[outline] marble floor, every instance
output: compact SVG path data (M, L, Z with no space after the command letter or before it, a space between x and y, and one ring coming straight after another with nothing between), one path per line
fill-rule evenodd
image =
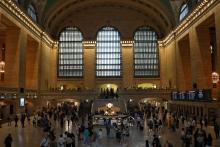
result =
M41 145L39 145L44 135L44 134L41 128L35 128L30 124L26 123L25 128L21 128L20 124L19 123L19 127L14 127L14 123L12 123L12 126L8 126L7 124L3 124L1 129L0 127L0 147L4 147L4 138L8 135L6 134L11 133L13 138L13 143L12 147L38 147ZM151 136L147 133L146 128L146 123L144 131L140 131L135 127L131 127L130 130L130 137L127 138L125 142L127 143L122 147L146 147L145 146L145 141L146 139L150 140L152 139L148 137ZM163 147L166 140L167 140L172 143L175 147L179 147L181 146L180 137L180 130L174 132L167 128L164 128L160 136L160 139L163 145ZM114 138L109 139L105 136L103 139L103 147L121 147L123 146ZM62 130L56 122L52 124L56 127L55 132L56 136L65 131L74 131L73 127L69 127L66 125ZM220 139L216 140L215 138L213 141L213 147L220 147ZM213 127L209 126L206 130L206 131L211 133L213 138L214 138L214 136ZM79 142L77 146L80 147L86 147L81 143L83 142ZM104 128L103 131L105 131L106 130ZM103 133L106 134L105 132Z

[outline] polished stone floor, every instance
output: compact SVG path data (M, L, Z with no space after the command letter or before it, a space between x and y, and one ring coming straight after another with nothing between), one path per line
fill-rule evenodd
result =
M0 127L0 147L4 147L4 138L8 135L6 134L11 133L13 138L13 147L39 147L40 142L44 135L44 134L41 128L35 128L30 124L26 123L25 128L21 128L20 123L18 128L14 127L14 123L12 123L12 126L7 126L7 124L3 124L1 129ZM147 133L146 128L146 123L144 131L140 131L135 127L130 128L130 137L126 139L126 144L122 145L114 138L108 139L105 136L103 139L103 147L144 147L145 145L145 141L146 139L151 140L149 133ZM172 143L175 147L179 147L181 146L180 137L180 130L173 132L169 129L168 128L164 128L160 136L160 139L164 147L164 144L167 140ZM72 128L67 126L62 129L61 129L57 123L53 123L56 129L55 128L55 133L57 136L64 131L73 131ZM213 147L220 147L220 139L216 140L215 138L213 141ZM212 134L212 135L214 139L214 136L213 127L209 126L206 130L208 132ZM82 142L79 142L78 147L84 147L84 145L82 145Z

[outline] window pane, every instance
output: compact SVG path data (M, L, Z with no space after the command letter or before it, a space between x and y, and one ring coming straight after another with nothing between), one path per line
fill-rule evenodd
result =
M159 54L157 42L157 35L155 31L154 31L149 27L141 27L135 32L134 39L134 75L140 77L158 77L159 75Z
M65 30L61 32L59 40L59 50L58 54L59 58L58 65L58 76L61 77L82 77L83 75L83 48L82 44L83 38L82 33L78 30L80 29L73 27L69 27L71 28L66 28Z
M97 39L96 59L96 76L100 77L104 77L115 76L113 77L121 76L121 54L120 37L119 33L115 28L111 27L104 27L98 32Z
M36 23L37 21L37 14L35 9L33 5L31 4L29 4L28 7L28 14Z

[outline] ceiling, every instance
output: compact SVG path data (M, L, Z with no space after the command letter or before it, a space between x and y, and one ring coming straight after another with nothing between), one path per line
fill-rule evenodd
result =
M47 0L45 4L45 8L44 6L45 11L46 11L53 5L58 1L60 0ZM171 7L170 0L160 0L162 4L166 7L171 10L172 8Z
M97 30L105 25L109 25L117 27L122 35L122 38L126 39L132 37L133 33L137 27L145 25L150 26L156 30L160 38L164 37L175 25L175 18L172 12L172 8L169 0L64 0L47 0L45 3L44 10L41 16L41 23L48 33L50 33L56 39L60 31L64 28L68 26L75 26L79 27L81 31L85 34L84 38L93 40L95 38ZM131 29L129 30L125 28Z

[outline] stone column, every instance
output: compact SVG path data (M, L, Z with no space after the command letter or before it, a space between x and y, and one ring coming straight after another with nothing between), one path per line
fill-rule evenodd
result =
M177 85L179 86L177 86L180 90L184 90L188 89L188 90L192 89L192 79L191 70L190 55L189 38L188 36L185 37L178 41L178 43L176 47L176 55L177 61L176 59L177 65Z
M167 64L166 63L165 48L161 46L159 48L159 52L160 66L160 82L161 80L160 84L163 88L168 87L167 85L166 72L166 68Z
M19 36L18 48L19 50L19 88L25 88L25 79L26 81L25 76L26 78L25 74L26 76L25 70L26 72L26 56L27 40L27 33L22 30L21 29Z
M207 28L202 28L197 31L196 28L192 28L189 32L190 51L191 61L192 80L192 83L197 83L197 88L210 88L211 84L211 61L211 57L209 51L209 33Z
M172 88L178 88L176 87L177 83L177 73L176 69L177 71L176 64L177 64L176 61L176 43L175 41L169 44L169 45L165 47L165 51L166 65L166 81L167 79L166 83L167 87Z
M92 43L84 43L84 86L87 88L97 88L95 87L96 83L95 85L96 69L96 56L95 52L96 46L95 48L95 43L91 42Z
M36 91L38 84L38 61L39 57L38 59L39 53L38 55L39 50L39 46L38 42L31 38L28 38L28 40L26 52L26 80L25 89L35 89Z
M57 81L58 67L58 59L59 61L58 56L58 46L56 47L52 47L52 50L51 48L50 53L51 57L50 62L51 71L50 69L51 76L50 77L49 88L55 88L58 86L56 85Z

